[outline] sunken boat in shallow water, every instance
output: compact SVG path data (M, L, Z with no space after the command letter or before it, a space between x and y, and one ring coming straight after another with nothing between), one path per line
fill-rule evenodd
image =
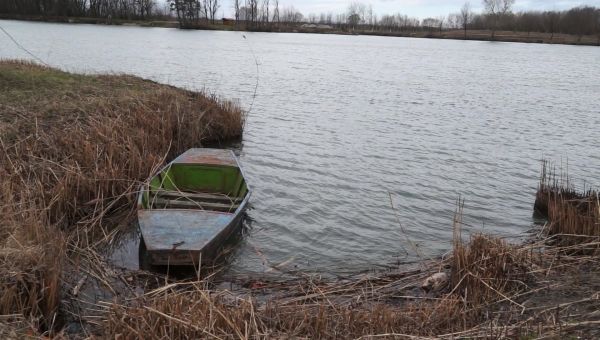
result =
M142 236L143 257L152 265L197 265L201 262L209 262L213 260L224 243L241 225L243 216L251 193L239 163L231 150L203 149L190 149L170 163L143 185L138 198L138 221Z

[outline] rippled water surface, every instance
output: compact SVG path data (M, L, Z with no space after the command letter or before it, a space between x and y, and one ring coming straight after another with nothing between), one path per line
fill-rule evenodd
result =
M174 29L49 24L0 21L22 45L51 65L76 72L124 72L183 87L208 90L239 101L246 109L252 106L241 147L237 149L254 191L249 214L252 229L236 249L234 270L264 272L269 266L283 262L292 267L328 270L343 270L414 259L417 251L423 256L438 255L450 249L452 217L459 194L465 199L466 231L480 230L518 238L533 226L532 210L541 157L569 163L569 171L579 185L599 185L600 157L600 47L586 47L354 36L245 33L201 31L182 31ZM0 34L0 58L30 58L6 37ZM254 99L256 79L259 85Z

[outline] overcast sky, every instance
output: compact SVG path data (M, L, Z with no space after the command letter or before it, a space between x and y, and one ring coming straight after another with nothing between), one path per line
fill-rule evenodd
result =
M452 12L457 12L466 0L365 0L360 2L372 5L375 13L380 14L389 14L400 13L421 18L429 17L444 16ZM330 12L337 13L344 12L352 0L280 0L280 7L293 6L304 14ZM587 5L600 7L600 0L517 0L514 7L515 11L524 10L560 10L567 9L581 5ZM221 0L221 7L219 11L219 16L223 15L227 17L231 17L233 12L232 8L233 0ZM481 10L481 0L474 0L470 2L473 9L477 11Z

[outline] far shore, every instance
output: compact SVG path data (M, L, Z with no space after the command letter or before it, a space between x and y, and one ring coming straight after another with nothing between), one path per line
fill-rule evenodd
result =
M282 27L273 26L254 29L246 29L232 25L223 24L219 22L214 24L206 23L195 28L201 30L246 31L284 33L299 33L378 36L444 39L486 41L553 44L572 45L600 46L600 35L586 35L582 36L567 34L555 34L536 32L507 31L475 30L468 30L466 36L464 31L455 29L449 30L390 31L380 30L357 30L349 31L336 28L326 29L302 27L303 24L289 25ZM79 17L21 16L0 14L0 19L13 20L47 22L80 24L118 25L125 26L179 28L179 23L175 20L162 20L158 19L140 20L132 20L97 18Z

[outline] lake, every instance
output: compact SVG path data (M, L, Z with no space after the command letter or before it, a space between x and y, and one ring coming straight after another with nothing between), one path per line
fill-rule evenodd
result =
M332 272L352 271L444 254L451 248L452 222L458 196L465 199L464 234L481 231L520 240L536 225L532 213L542 157L562 163L578 186L600 185L600 48L594 47L357 36L200 31L183 31L175 29L34 23L0 20L0 24L22 45L50 65L74 72L128 73L184 88L209 91L239 102L249 113L242 143L233 147L239 156L255 192L248 212L250 229L235 250L231 271L261 273L284 261L286 268ZM0 58L32 58L0 32ZM131 247L116 253L112 258L130 267L138 252Z

